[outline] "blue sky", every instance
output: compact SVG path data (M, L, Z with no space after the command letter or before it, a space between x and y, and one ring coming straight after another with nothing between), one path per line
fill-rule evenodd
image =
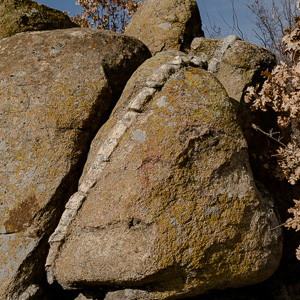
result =
M205 26L210 27L210 23L221 27L223 35L226 36L230 34L233 34L231 29L225 24L224 19L227 23L232 24L232 7L231 0L197 0L203 24L203 28L205 29ZM247 38L247 40L256 43L256 41L252 32L253 25L250 19L250 14L247 5L253 1L245 0L234 0L234 4L237 16L239 21L239 25L242 31ZM82 11L80 6L75 5L76 0L39 0L35 2L37 2L62 11L68 11L71 16ZM265 0L266 2L271 1L269 0Z
M197 1L201 16L203 25L203 29L206 30L206 27L210 28L210 24L215 24L222 28L222 34L225 36L232 34L238 35L234 31L233 33L231 28L226 24L233 25L233 13L232 4L231 0L197 0ZM245 36L254 43L254 38L251 30L254 26L250 18L250 12L246 6L253 1L241 0L234 0L234 8L236 12L238 19L238 23L239 27Z

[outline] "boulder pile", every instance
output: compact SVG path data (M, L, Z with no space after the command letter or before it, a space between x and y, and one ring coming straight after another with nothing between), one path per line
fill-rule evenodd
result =
M0 300L37 299L87 299L124 300L185 299L199 295L208 300L213 290L236 289L264 283L276 272L281 260L283 249L283 238L275 195L262 184L249 161L249 135L245 133L239 115L249 116L242 99L246 87L262 81L261 72L276 65L274 55L266 49L242 41L235 36L214 40L204 38L197 3L193 0L144 0L123 35L95 29L69 28L73 23L56 22L58 16L49 19L58 26L43 27L43 21L35 21L33 15L26 12L28 23L37 25L16 29L19 21L12 21L10 28L0 25L0 108ZM11 9L13 1L6 0L0 6L0 15ZM30 9L38 4L28 0L24 2Z

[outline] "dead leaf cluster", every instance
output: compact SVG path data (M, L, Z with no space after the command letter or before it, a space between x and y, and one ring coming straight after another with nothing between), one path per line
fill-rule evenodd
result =
M267 70L262 74L266 79L262 85L252 86L247 89L245 97L245 101L252 104L251 107L254 110L260 109L265 112L269 109L273 109L277 115L277 122L280 128L288 128L290 133L289 140L286 144L282 143L280 138L277 139L278 145L276 156L277 166L269 169L275 170L276 175L281 180L287 179L290 184L294 185L300 178L300 149L299 145L300 135L300 17L295 17L295 27L288 28L285 35L282 40L282 44L285 49L284 53L288 55L289 59L286 63L282 61L271 71ZM296 231L300 231L300 200L294 200L295 206L287 211L293 214L293 217L288 219L284 226L295 229ZM296 256L300 261L300 245L296 251ZM266 133L266 135L274 139L274 135ZM298 0L297 4L298 10L300 7L300 0ZM252 126L257 129L256 125Z
M111 30L117 32L123 32L125 28L128 24L132 16L135 12L137 10L138 4L135 0L78 0L75 5L80 5L83 9L82 13L71 17L72 21L78 24L82 27L89 28L95 28L107 30Z

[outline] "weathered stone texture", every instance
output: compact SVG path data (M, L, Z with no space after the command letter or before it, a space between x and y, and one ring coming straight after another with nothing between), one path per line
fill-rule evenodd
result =
M172 299L204 293L208 290L247 285L262 281L270 276L277 268L281 254L281 229L269 230L279 224L274 212L272 199L259 191L255 184L248 161L247 144L235 119L235 112L225 90L212 74L200 68L201 61L178 52L167 52L159 54L145 62L130 79L111 117L99 131L92 144L88 160L79 184L79 190L68 202L65 216L50 239L51 247L47 263L49 281L57 281L65 288L100 286L140 287L147 290L149 299Z
M222 83L230 97L238 101L240 101L244 91L248 87L262 81L262 77L261 73L268 68L270 69L276 64L275 56L268 50L259 46L242 41L237 37L232 35L225 38L217 39L210 39L201 37L194 39L191 45L191 49L189 53L200 57L204 60L208 60L208 71L212 72Z
M130 289L126 289L124 290L123 290L112 292L107 293L107 294L104 300L151 300L151 294L147 293L146 291Z
M0 3L0 38L8 37L20 32L29 31L49 30L54 29L63 29L75 27L78 27L78 25L72 22L69 17L62 12L37 3L31 0L2 0Z
M18 299L19 295L28 283L39 283L43 276L47 246L46 241L50 233L55 227L67 200L76 190L78 181L89 147L90 141L108 116L118 96L112 89L117 84L120 90L133 72L150 54L147 48L138 40L110 32L88 29L66 29L51 31L24 33L0 40L0 222L0 299L5 299L5 293L16 292L14 298ZM121 73L118 80L109 74L114 72Z
M125 34L138 38L147 46L153 55L161 51L172 50L184 50L189 49L191 43L194 37L204 36L201 26L201 19L197 4L195 0L145 0L140 3L138 11L133 16L131 21L125 30Z

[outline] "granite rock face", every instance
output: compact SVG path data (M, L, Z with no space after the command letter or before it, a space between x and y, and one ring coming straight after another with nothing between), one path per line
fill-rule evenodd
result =
M189 54L198 56L208 62L208 71L212 72L222 83L230 97L240 102L244 91L248 87L262 81L262 77L261 73L268 68L271 69L275 66L276 62L274 54L268 50L259 46L242 41L237 37L232 35L225 38L217 39L211 39L200 37L193 40Z
M204 36L201 26L201 19L197 4L195 0L145 0L142 1L138 10L125 30L125 34L138 38L147 46L153 55L161 51L172 50L184 50L189 49L192 38Z
M47 241L50 234L55 228L67 200L76 190L91 140L101 125L106 121L112 108L119 96L118 91L122 90L127 80L138 66L146 59L150 57L150 52L141 42L133 38L105 31L88 29L66 29L51 31L23 33L0 40L0 219L0 299L20 299L22 292L27 293L28 288L38 290L39 283L44 277L44 266L48 246ZM115 72L122 74L117 80Z
M49 30L56 29L63 29L75 27L78 27L78 25L72 22L69 17L62 12L37 3L31 0L0 0L0 38L8 37L20 32L29 31Z
M117 105L109 119L99 131L92 143L87 162L76 193L69 199L64 213L56 230L50 239L51 246L46 265L49 283L56 281L66 289L102 286L127 287L129 295L143 295L142 299L174 299L201 294L209 290L248 285L263 281L275 271L281 259L281 229L269 230L278 225L272 199L256 185L248 161L247 144L237 123L233 106L224 88L214 76L202 68L203 64L199 58L191 57L177 51L161 53L146 61L129 80Z
M146 300L150 300L154 298L151 298L151 294L147 293L146 291L130 289L126 289L124 290L123 290L112 292L107 293L107 294L104 300Z

